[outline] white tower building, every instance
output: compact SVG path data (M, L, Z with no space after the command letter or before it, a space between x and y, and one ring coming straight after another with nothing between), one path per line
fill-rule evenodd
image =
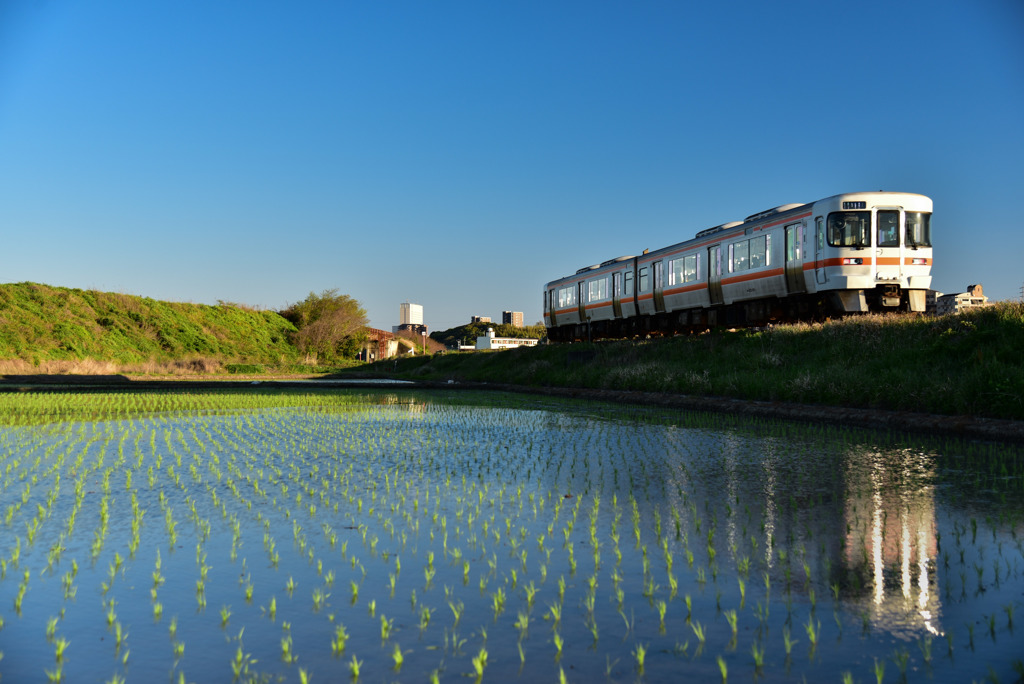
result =
M400 303L400 325L423 325L423 309L422 305L414 304L408 302Z

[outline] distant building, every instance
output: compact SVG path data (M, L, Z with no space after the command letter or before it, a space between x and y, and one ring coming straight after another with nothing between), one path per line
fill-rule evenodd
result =
M936 315L937 305L938 298L942 297L944 293L931 289L925 291L925 313L931 315Z
M471 323L491 323L492 319L486 316L471 316Z
M475 350L499 350L516 348L526 346L535 346L539 343L537 339L521 338L502 338L496 337L493 329L489 328L486 335L477 338Z
M505 324L520 328L524 327L523 320L523 312L515 311L502 311L502 323Z
M940 296L936 302L936 314L941 315L949 313L960 313L966 309L986 306L990 305L988 299L983 293L982 285L976 284L967 286L967 292Z
M424 321L423 314L423 306L408 302L400 303L400 326L407 325L422 325Z

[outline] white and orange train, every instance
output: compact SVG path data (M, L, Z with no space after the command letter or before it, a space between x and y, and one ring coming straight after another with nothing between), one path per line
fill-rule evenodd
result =
M810 203L785 205L699 232L695 238L637 256L624 256L581 269L571 276L549 282L544 289L544 321L552 342L686 332L717 326L736 327L870 311L924 311L932 262L931 227L932 199L918 194L891 192L862 192L837 195Z

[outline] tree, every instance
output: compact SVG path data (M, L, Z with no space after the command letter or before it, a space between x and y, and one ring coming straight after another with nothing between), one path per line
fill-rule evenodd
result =
M313 356L322 361L329 361L340 357L353 356L359 346L360 336L365 336L364 329L368 321L366 312L356 300L346 295L338 294L338 289L329 289L317 294L311 292L305 300L292 305L280 312L282 316L293 323L297 329L293 340L297 348L308 356Z

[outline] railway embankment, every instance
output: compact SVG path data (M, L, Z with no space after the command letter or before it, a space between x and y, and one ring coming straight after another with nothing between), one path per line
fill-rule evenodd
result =
M447 354L386 361L341 373L334 378L383 377L468 386L514 387L537 392L583 392L630 402L646 397L696 408L710 408L720 402L731 411L742 402L751 407L768 406L777 414L817 415L822 419L837 419L843 414L875 425L940 422L954 426L970 421L1024 421L1024 303L1004 303L955 316L873 315L756 330L714 331L697 336L552 345L506 351ZM865 419L852 417L856 411L866 412Z

